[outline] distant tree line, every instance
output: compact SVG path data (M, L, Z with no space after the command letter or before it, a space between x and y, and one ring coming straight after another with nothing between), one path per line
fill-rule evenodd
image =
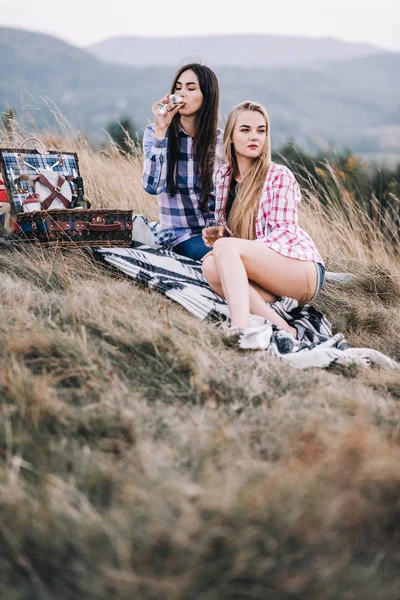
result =
M128 117L124 117L119 120L109 122L106 128L107 133L113 142L118 148L122 154L132 154L137 150L138 146L141 147L142 143L142 137L138 135L136 126L134 121Z

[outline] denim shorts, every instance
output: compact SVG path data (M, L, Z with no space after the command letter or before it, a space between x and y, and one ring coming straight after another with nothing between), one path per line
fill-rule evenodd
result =
M318 295L320 292L324 282L325 276L325 268L322 264L318 262L314 262L314 263L316 267L317 277L317 281L316 290L314 295L311 300L315 300Z

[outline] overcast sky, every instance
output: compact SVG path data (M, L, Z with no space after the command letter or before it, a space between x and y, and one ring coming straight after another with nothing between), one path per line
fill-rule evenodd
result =
M48 33L81 47L112 37L124 35L141 36L174 36L231 33L251 33L284 34L317 37L330 36L349 41L368 42L390 50L400 51L400 0L192 0L69 0L57 2L57 0L0 0L0 25L15 27Z

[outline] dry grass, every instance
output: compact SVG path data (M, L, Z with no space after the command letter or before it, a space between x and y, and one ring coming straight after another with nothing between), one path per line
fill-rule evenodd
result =
M58 251L34 248L1 252L0 388L2 420L0 431L0 587L6 600L127 599L210 600L270 599L338 600L397 600L399 596L400 434L398 411L400 375L389 372L359 368L298 371L260 353L242 354L224 346L218 333L160 295L142 288L91 259L83 250ZM332 203L325 212L311 191L302 208L301 221L317 242L331 270L348 270L357 276L351 287L327 286L318 303L338 331L342 330L352 345L372 346L400 360L399 281L398 249L384 239L353 205L342 211ZM83 178L95 206L128 207L155 219L156 201L142 191L140 154L123 158L111 146L104 155L72 137L63 139L64 148L78 151Z

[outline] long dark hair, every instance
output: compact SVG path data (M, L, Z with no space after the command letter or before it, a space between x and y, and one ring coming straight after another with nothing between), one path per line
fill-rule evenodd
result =
M176 73L171 88L171 93L174 93L176 84L182 73L191 69L197 76L203 97L202 105L196 115L196 130L193 140L194 150L196 159L195 163L197 172L201 179L201 195L198 207L202 212L208 208L208 199L213 187L212 172L215 155L215 150L217 135L219 98L219 86L217 77L211 69L198 63L192 63L182 66ZM173 119L168 133L168 146L167 185L170 195L174 196L177 192L177 173L175 178L175 170L179 149L179 128L180 116L178 112Z

